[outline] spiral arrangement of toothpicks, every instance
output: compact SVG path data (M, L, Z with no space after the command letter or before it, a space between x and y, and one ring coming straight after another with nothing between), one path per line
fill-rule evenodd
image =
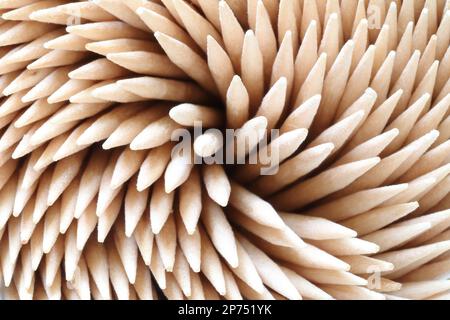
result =
M41 0L0 0L0 290L4 299L450 299L450 0ZM193 133L201 127L202 131L187 144L192 152L173 152L179 143L172 138L175 132ZM222 139L233 128L232 142L243 143L245 148L231 148ZM266 159L249 160L256 150L265 151ZM232 161L210 161L219 152Z

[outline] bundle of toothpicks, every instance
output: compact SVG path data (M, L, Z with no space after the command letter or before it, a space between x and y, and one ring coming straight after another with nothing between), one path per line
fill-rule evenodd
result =
M351 299L450 299L450 0L0 0L0 295L5 299Z

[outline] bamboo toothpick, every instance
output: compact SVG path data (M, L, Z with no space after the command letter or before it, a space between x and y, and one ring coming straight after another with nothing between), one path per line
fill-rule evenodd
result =
M0 0L0 227L0 297L16 299L327 299L449 299L450 205L450 80L450 7L448 1L418 0L325 0L321 1L259 0L160 0L105 0L83 1L57 0Z

